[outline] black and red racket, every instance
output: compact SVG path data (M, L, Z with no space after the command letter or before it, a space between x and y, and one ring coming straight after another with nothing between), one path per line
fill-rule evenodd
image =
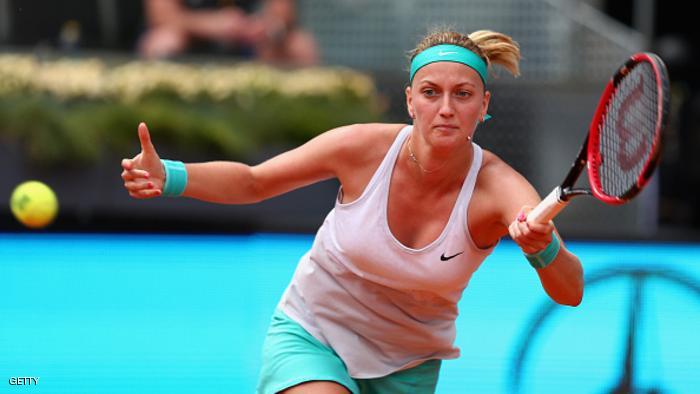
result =
M668 72L663 62L657 55L650 53L637 53L618 69L607 85L601 97L584 143L568 174L560 186L556 187L549 195L528 214L527 222L546 223L557 215L575 196L592 195L603 202L614 205L623 204L635 197L647 184L659 162L663 132L668 122L670 97ZM587 167L590 189L574 188L574 184L583 171Z

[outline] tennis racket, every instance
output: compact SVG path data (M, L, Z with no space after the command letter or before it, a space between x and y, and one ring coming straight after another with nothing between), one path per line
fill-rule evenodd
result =
M663 132L667 124L670 98L668 73L663 62L657 55L650 53L637 53L630 57L616 72L607 84L598 104L587 135L578 155L564 181L528 214L527 221L531 223L546 223L557 215L575 196L590 195L605 203L617 205L626 203L636 196L647 184L659 162ZM573 187L583 171L587 167L590 189Z

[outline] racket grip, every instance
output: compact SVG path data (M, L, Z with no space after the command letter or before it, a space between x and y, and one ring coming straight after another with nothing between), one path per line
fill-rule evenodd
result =
M527 222L532 223L539 223L546 224L556 216L564 207L568 205L568 201L562 201L561 196L562 192L560 187L558 186L527 215Z

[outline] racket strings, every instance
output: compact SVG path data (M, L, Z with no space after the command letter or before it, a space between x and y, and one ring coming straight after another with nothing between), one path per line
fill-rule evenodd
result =
M649 157L653 149L658 120L658 90L653 67L647 63L639 63L620 81L612 97L605 115L600 126L600 150L601 158L598 170L601 187L604 193L610 196L621 197L635 187Z

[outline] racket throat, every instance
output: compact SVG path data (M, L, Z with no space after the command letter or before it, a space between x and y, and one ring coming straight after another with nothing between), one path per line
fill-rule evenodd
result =
M578 188L574 188L566 187L560 190L559 200L563 202L568 202L571 198L579 196L586 195L590 196L594 194L590 191L592 190Z

